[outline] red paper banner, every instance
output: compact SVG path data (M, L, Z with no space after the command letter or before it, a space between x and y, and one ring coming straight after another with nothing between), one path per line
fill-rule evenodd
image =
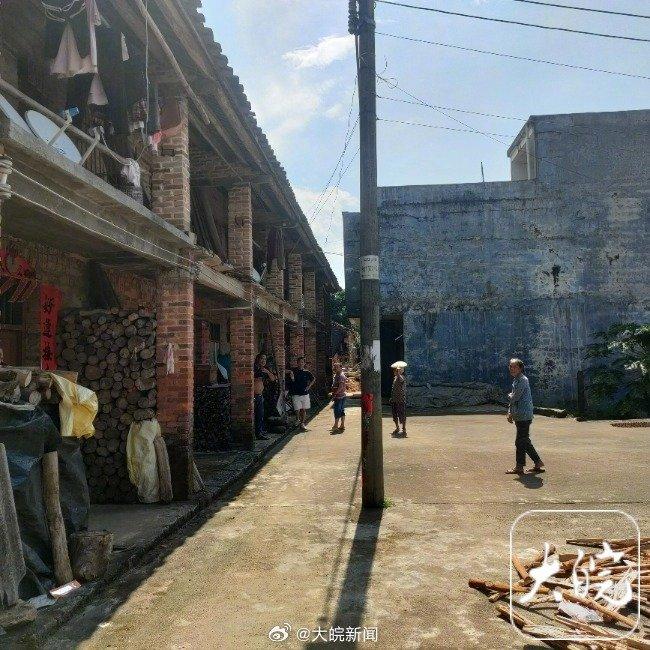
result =
M40 324L41 332L40 347L41 369L46 370L56 370L57 366L56 355L56 334L59 311L61 304L61 292L57 287L50 285L42 284L40 294Z

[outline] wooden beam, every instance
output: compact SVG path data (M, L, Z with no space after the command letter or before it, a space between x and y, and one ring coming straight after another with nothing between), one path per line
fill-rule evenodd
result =
M210 124L212 120L206 109L204 104L191 87L172 51L154 20L148 11L142 0L133 0L143 17L147 22L157 41L158 41L170 63L177 74L180 82L186 92L203 118L206 124Z

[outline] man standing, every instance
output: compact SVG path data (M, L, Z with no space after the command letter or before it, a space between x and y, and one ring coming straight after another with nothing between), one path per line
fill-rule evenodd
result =
M305 369L305 358L301 356L297 360L297 366L289 371L290 384L289 391L292 399L293 407L298 415L299 420L299 424L301 431L306 431L306 413L310 408L310 390L315 382L315 378L313 374Z
M510 374L513 378L512 391L509 395L509 406L507 416L507 421L516 425L516 466L505 473L510 474L524 474L527 454L534 463L533 473L546 471L544 465L530 440L530 427L533 417L533 402L528 378L524 374L524 362L517 358L512 358L509 363Z

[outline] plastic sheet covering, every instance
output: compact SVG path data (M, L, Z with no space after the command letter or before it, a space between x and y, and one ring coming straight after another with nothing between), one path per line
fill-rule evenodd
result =
M161 435L160 425L156 419L131 423L127 441L127 463L130 480L137 488L139 500L144 503L154 503L160 501L158 475L156 454L153 442L157 435Z
M40 407L30 411L13 410L0 404L0 442L5 444L27 573L20 585L20 597L26 599L43 593L54 586L51 549L42 495L41 460L44 454L59 449L60 494L61 506L67 534L87 529L90 501L83 460L77 438L63 439L51 417ZM54 419L59 418L55 408Z
M85 438L93 436L95 432L93 423L98 411L98 402L96 394L91 390L70 381L59 375L52 374L53 381L61 397L61 401L59 405L60 419L60 432L63 437Z

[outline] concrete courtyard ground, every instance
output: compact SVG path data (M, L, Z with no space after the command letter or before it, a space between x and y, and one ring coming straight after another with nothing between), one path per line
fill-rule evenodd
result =
M637 519L646 536L649 522L648 429L536 417L532 437L549 470L544 476L519 478L503 474L514 463L513 430L501 414L412 416L408 439L391 439L392 421L384 420L387 509L360 514L359 443L359 408L350 408L346 433L330 436L331 412L326 409L311 422L309 432L291 437L244 488L215 503L194 522L168 540L140 566L104 591L103 596L68 623L50 643L51 648L257 648L306 646L295 637L298 628L377 627L378 641L357 645L382 648L539 648L494 616L494 605L466 584L470 577L508 580L509 528L516 517L529 509L622 509ZM632 535L628 522L616 515L572 516L556 519L542 515L523 521L516 544L539 548L544 540L560 545L569 536ZM292 628L287 642L271 642L268 636L271 627L287 624Z

